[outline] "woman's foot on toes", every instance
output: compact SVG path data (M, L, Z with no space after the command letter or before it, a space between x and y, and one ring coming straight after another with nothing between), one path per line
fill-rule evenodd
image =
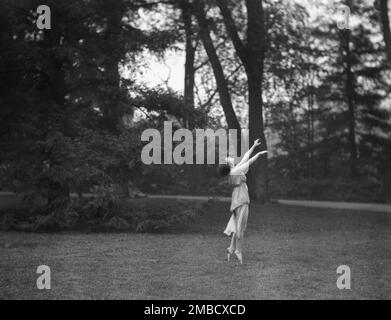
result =
M238 259L241 265L242 263L243 265L242 253L235 251L235 254Z

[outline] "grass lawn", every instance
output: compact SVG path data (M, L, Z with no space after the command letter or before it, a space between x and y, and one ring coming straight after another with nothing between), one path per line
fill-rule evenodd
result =
M201 215L193 225L185 231L167 234L136 234L132 233L102 234L63 233L53 234L41 234L6 232L0 233L0 298L9 299L211 299L391 299L391 214L383 213L297 207L272 204L251 206L244 247L244 265L240 266L234 258L228 265L224 249L229 246L229 239L222 232L229 218L228 203L216 203L210 211ZM36 267L43 264L51 266L52 290L40 290L36 289ZM351 290L339 290L336 286L338 265L348 265L351 270Z

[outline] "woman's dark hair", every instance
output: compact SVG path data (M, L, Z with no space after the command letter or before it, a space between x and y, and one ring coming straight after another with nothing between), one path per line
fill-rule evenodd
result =
M224 164L219 167L219 173L221 177L225 177L226 176L230 173L231 169L229 165L228 164Z

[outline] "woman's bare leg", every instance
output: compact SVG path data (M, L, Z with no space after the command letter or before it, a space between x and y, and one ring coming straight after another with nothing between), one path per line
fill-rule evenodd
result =
M236 252L241 253L242 253L242 247L243 241L243 237L241 237L237 236L236 241Z
M235 234L236 233L232 234L231 241L229 248L227 249L231 255L235 250L235 246L236 240Z
M235 252L236 246L236 232L234 232L231 237L231 241L230 245L227 249L227 259L229 262L231 254ZM234 213L235 228L237 231L237 216L235 212Z
M242 245L243 237L238 235L237 237L236 235L236 246L235 255L236 255L238 259L241 264L243 263L242 258Z
M239 233L241 229L239 224L240 224L239 218L240 216L240 206L236 211L236 217L235 221L237 233L236 231L235 234L234 234L236 247L234 252L238 259L241 264L242 264L241 242L241 237L240 233Z
M242 265L243 260L242 259L242 248L243 244L244 230L245 230L247 225L248 211L248 205L244 205L238 208L238 217L237 226L238 226L237 230L239 230L236 234L236 247L235 254Z

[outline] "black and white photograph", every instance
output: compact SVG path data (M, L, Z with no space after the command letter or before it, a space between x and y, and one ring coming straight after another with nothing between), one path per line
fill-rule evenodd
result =
M0 300L144 300L141 312L148 316L246 315L246 300L391 300L391 0L19 0L0 0ZM194 301L185 308L174 304L178 301ZM158 301L171 301L167 306Z

